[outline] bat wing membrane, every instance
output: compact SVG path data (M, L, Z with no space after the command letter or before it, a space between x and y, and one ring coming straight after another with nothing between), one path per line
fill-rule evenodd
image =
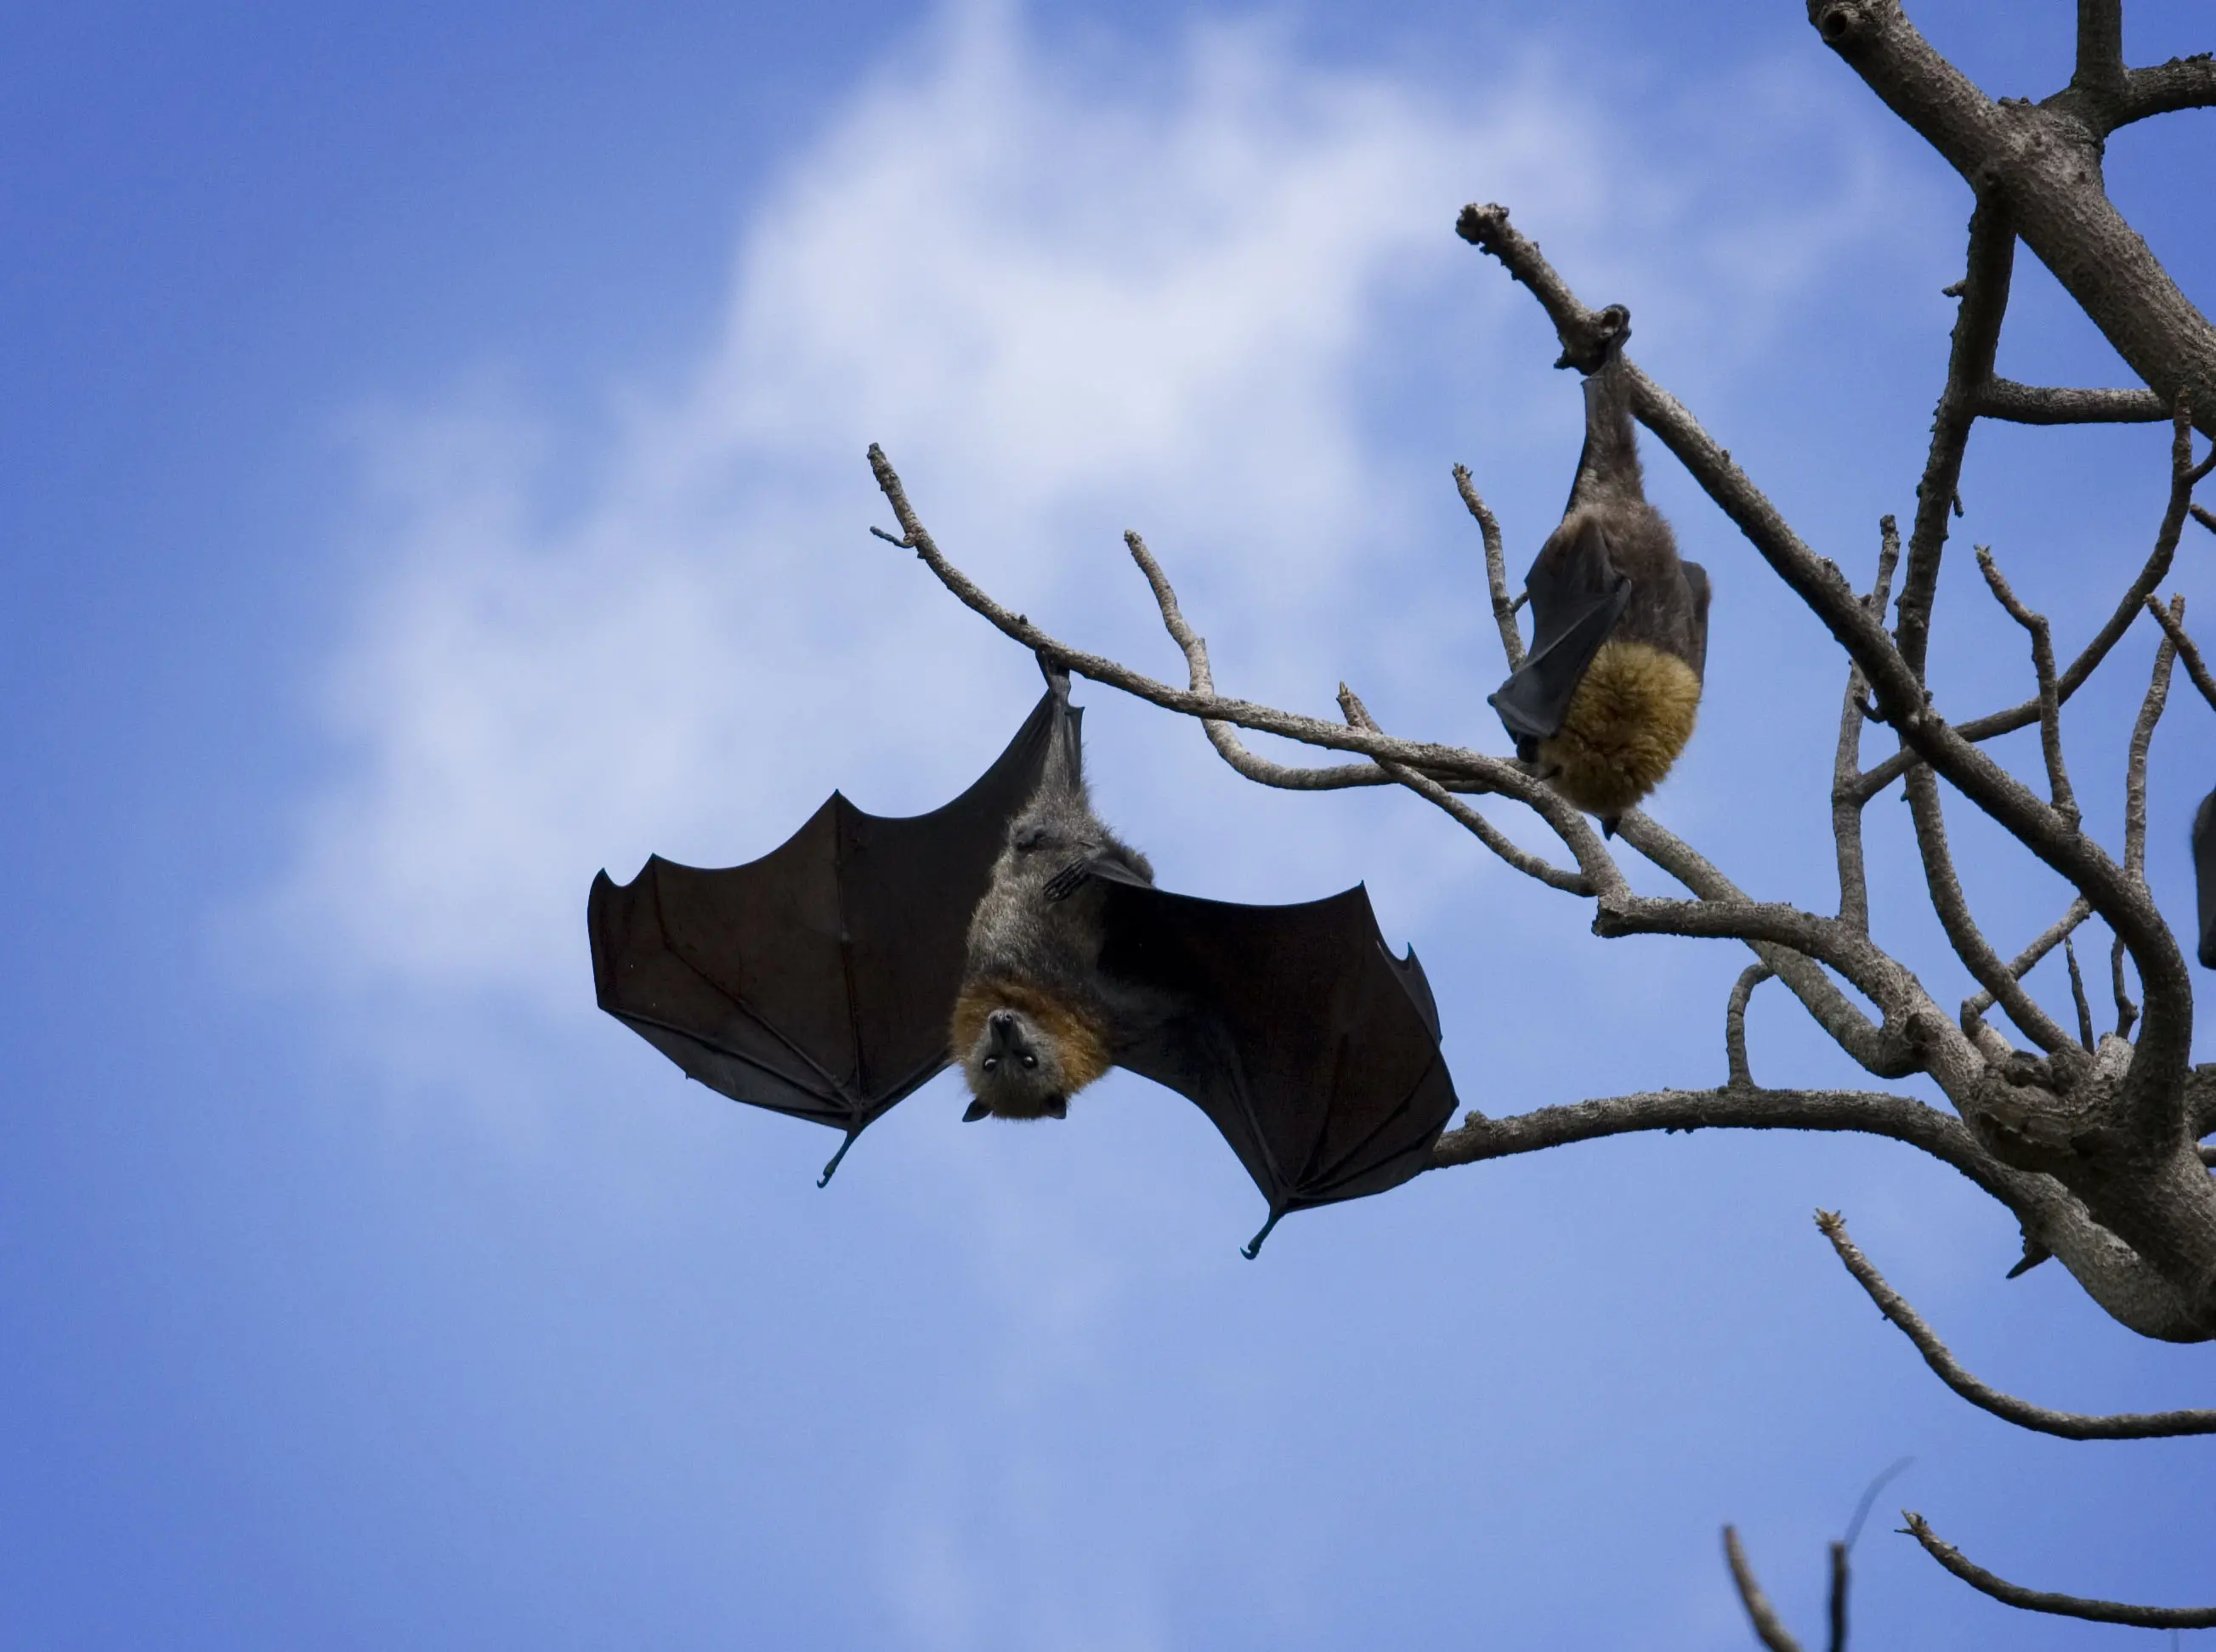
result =
M1386 947L1361 887L1316 902L1280 906L1222 903L1121 883L1106 888L1108 925L1102 973L1158 1006L1117 1063L1184 1094L1210 1116L1270 1202L1271 1215L1386 1190L1419 1171L1456 1102L1439 1047L1436 1006L1414 954L1396 961Z
M759 860L733 868L702 870L653 857L630 885L616 885L603 871L593 884L588 913L598 1001L694 1078L731 1098L834 1126L853 1136L947 1065L947 1027L961 977L968 928L1013 817L1036 791L1061 720L1079 715L1050 691L986 774L951 802L926 814L901 819L870 816L836 793L785 843Z
M1589 519L1572 539L1544 548L1527 579L1534 623L1533 644L1524 662L1489 698L1511 735L1519 741L1546 740L1559 733L1578 686L1594 656L1622 618L1631 595L1631 580L1614 566L1604 531Z

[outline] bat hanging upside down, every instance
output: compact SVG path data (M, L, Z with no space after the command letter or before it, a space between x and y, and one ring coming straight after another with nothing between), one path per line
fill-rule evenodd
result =
M865 1127L951 1063L960 1065L974 1099L964 1118L1064 1118L1073 1095L1117 1065L1181 1092L1207 1113L1269 1201L1269 1219L1248 1255L1286 1212L1386 1190L1419 1171L1456 1104L1431 992L1414 955L1392 956L1360 886L1324 900L1280 907L1216 902L1154 889L1148 862L1111 834L1089 807L1068 679L1049 670L1049 691L988 773L951 804L909 820L870 817L835 793L793 838L760 861L705 871L652 857L629 886L597 877L588 910L598 1001L695 1078L736 1099L834 1126L846 1133L824 1182Z
M1710 591L1704 569L1680 559L1668 522L1646 501L1621 347L1629 334L1628 314L1605 344L1602 363L1585 381L1587 436L1565 515L1526 575L1535 630L1530 655L1491 699L1524 759L1574 806L1601 816L1606 831L1664 779L1693 733L1702 687Z

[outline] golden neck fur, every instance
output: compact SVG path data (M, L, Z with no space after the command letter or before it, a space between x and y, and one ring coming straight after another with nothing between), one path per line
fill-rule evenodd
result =
M1066 1080L1065 1095L1073 1095L1104 1075L1111 1066L1105 1024L1086 1008L1052 996L1036 986L1002 977L988 977L966 984L957 998L951 1020L951 1047L958 1056L976 1047L990 1015L1003 1008L1021 1011L1055 1044Z

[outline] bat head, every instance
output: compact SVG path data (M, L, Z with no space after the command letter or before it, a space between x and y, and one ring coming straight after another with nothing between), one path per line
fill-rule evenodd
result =
M1099 1077L1107 1066L1103 1041L1089 1018L1037 991L1000 983L995 988L966 990L956 1008L954 1047L975 1101L964 1117L971 1121L988 1115L1024 1120L1066 1116L1068 1096Z

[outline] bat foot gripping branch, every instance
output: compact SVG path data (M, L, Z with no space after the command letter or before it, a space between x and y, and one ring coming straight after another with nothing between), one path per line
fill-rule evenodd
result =
M1273 1210L1261 1230L1241 1250L1240 1254L1249 1261L1256 1258L1262 1245L1283 1213L1282 1210Z
M825 1167L816 1184L819 1189L826 1187L859 1134L858 1130L847 1133L840 1148Z

